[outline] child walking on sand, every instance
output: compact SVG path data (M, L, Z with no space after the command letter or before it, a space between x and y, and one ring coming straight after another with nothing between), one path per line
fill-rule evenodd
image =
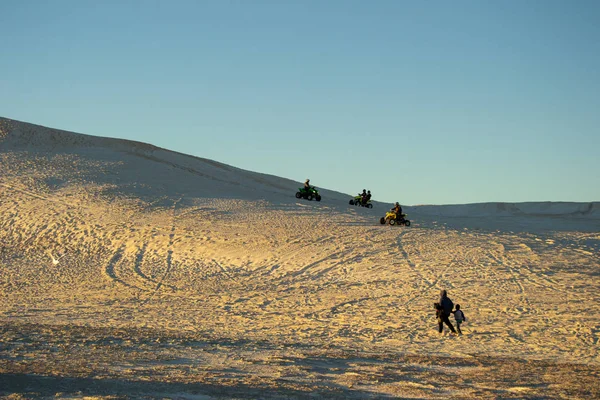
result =
M453 312L457 326L457 333L462 334L460 327L461 323L467 320L463 312L460 308L460 304L456 304L455 308L456 308Z

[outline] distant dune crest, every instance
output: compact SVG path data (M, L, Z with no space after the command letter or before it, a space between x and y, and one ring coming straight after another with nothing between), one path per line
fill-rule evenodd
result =
M156 189L144 192L144 196L176 195L183 192L188 196L238 198L248 200L263 199L274 202L295 202L294 193L301 183L285 178L245 170L215 161L168 150L146 143L128 140L93 136L45 127L0 117L0 153L25 152L73 154L78 157L117 161L124 165L123 170L110 171L120 176L117 181L113 176L96 176L97 181L113 185L118 184L127 196L136 195L131 189L131 185L145 185ZM407 211L424 215L455 217L559 216L600 219L600 202L527 202L519 203L491 202L459 205L432 205L404 206ZM351 195L320 188L323 197L327 203L345 207ZM389 207L390 203L375 202L376 207Z
M528 202L516 203L493 202L489 203L481 203L458 205L429 205L417 206L419 213L434 216L463 217L509 216L566 216L596 218L600 218L600 202L589 202L585 203L575 202Z

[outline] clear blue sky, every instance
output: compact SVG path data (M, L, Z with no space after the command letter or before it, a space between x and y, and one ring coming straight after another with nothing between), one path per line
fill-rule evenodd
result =
M308 177L315 186L353 193L370 188L376 200L408 204L442 204L496 201L600 201L600 1L533 0L471 1L290 1L282 0L260 1L142 1L0 0L0 116L82 133L132 139L248 169L302 181Z

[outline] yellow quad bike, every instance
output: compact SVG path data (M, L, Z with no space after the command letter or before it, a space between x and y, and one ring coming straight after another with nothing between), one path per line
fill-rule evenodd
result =
M389 223L389 225L402 225L407 226L407 227L411 225L411 222L407 219L405 218L407 214L401 214L399 218L393 211L388 211L387 213L386 211L386 216L380 218L380 224L384 224Z

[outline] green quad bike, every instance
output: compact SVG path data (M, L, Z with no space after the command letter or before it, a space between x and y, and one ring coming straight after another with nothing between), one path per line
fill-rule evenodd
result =
M363 203L361 194L357 196L356 195L353 199L349 200L349 204L351 205L360 206L368 208L373 208L373 203L372 205L371 200L367 200L367 202L365 203Z
M309 200L313 200L313 198L317 201L321 201L321 197L318 192L318 190L314 187L312 186L308 189L307 189L303 187L298 189L298 191L295 196L299 199L302 198Z

